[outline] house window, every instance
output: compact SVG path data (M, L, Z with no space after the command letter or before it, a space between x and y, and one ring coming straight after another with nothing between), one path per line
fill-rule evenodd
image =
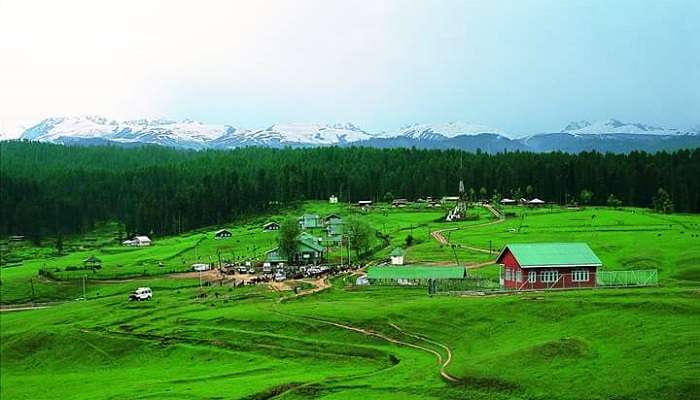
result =
M541 281L545 283L551 283L557 281L558 277L558 271L553 271L549 270L551 271L542 271L540 274Z
M517 270L516 275L516 280L517 282L521 282L522 280L522 272L519 270Z
M575 282L588 282L589 280L589 271L587 270L574 270L572 274L572 281Z
M537 280L537 273L534 271L530 271L528 274L528 282L531 283L535 283Z
M505 280L509 280L511 279L510 276L511 270L509 268L505 268Z

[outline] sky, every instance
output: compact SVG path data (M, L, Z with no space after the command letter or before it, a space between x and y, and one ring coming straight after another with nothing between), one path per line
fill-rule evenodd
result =
M0 0L0 130L10 131L47 117L97 114L116 119L157 118L190 119L257 129L279 122L352 122L371 132L393 130L410 123L470 122L488 125L518 135L560 130L571 120L600 120L609 118L682 128L700 125L700 1L602 0L437 1L421 0L372 1L308 0L278 1L71 0Z

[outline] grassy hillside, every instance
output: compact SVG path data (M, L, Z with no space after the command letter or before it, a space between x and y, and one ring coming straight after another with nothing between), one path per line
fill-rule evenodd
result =
M451 223L441 222L444 210L421 208L392 209L379 207L368 212L322 202L309 202L285 212L225 224L234 234L230 240L214 240L215 227L175 237L156 237L151 248L126 248L115 244L116 226L106 224L87 237L66 237L65 254L57 255L50 242L41 247L13 244L7 248L1 273L0 299L4 304L27 302L33 298L38 301L71 300L83 295L82 276L86 275L86 301L70 301L43 309L0 313L0 397L4 399L218 398L269 399L354 399L358 398L415 399L469 398L474 399L700 399L700 346L700 217L693 215L660 215L637 209L588 208L583 210L508 208L511 217L501 222L483 208L474 209L475 220ZM207 300L199 299L198 280L171 278L170 271L188 270L193 261L254 259L275 245L276 234L261 231L262 223L306 212L361 217L391 242L369 257L373 262L385 259L394 246L405 246L409 233L414 239L407 253L408 262L440 265L480 263L494 259L496 251L509 242L582 241L589 243L609 269L660 269L660 287L641 289L608 289L479 297L428 296L423 288L395 287L354 287L354 277L336 277L330 289L300 298L262 286L237 288L227 285L207 287ZM128 303L125 295L137 286L151 286L156 297L150 302ZM99 271L64 271L92 254L104 261ZM57 269L70 280L55 281L36 276L41 267ZM455 247L440 244L430 233L448 229L444 234ZM496 266L474 270L491 277L498 274ZM440 376L440 369L449 358L443 372L457 382Z
M316 295L279 303L276 299L279 294L260 289L237 289L203 302L194 300L196 289L157 289L155 301L131 305L120 295L29 312L2 313L2 397L17 399L65 398L80 399L164 397L171 398L270 398L269 394L285 392L279 398L477 398L595 399L600 398L694 398L700 389L697 382L700 332L698 292L680 289L609 290L481 298L427 297L422 290L399 288L344 288L338 281L335 288ZM454 357L446 371L462 383L447 383L440 378L435 354L335 326L331 322L369 329L400 341L421 345L446 356L446 351L433 342L448 346ZM388 323L430 339L431 343L402 334ZM46 382L60 383L47 395Z

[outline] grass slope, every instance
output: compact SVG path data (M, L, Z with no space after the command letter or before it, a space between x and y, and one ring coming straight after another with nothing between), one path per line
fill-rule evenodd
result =
M441 210L380 208L367 212L320 202L308 202L291 213L312 212L364 218L378 231L389 236L390 245L371 257L376 260L385 259L393 246L404 245L408 233L415 237L407 256L408 263L452 264L457 256L462 263L481 263L494 257L478 249L498 248L513 242L582 241L589 243L609 269L659 268L660 288L533 293L487 297L428 297L423 288L353 287L351 277L334 279L332 288L313 295L280 301L281 293L261 287L210 286L208 300L198 300L197 281L165 277L171 269L188 269L191 262L255 256L273 245L275 235L259 230L263 222L284 217L287 212L228 224L235 236L228 240L214 240L211 235L218 226L170 238L157 238L152 248L135 249L113 246L114 227L102 227L87 238L67 238L67 255L57 255L47 247L16 246L9 249L10 259L0 271L2 303L16 303L32 299L30 279L34 280L34 298L39 301L74 299L82 294L82 282L38 279L35 273L43 266L63 269L95 253L105 265L86 282L87 301L69 302L45 309L0 314L0 398L17 399L111 399L115 398L260 399L346 399L369 398L398 399L687 399L700 398L700 346L700 237L700 217L692 215L659 215L636 209L592 208L581 210L511 208L516 216L500 223L483 209L477 209L478 220L443 224ZM141 285L154 288L155 300L142 303L126 303L126 292ZM462 382L450 383L440 377L437 353L445 363L448 348L452 358L445 371ZM443 229L456 248L439 244L429 233ZM498 276L496 266L475 270L490 276Z

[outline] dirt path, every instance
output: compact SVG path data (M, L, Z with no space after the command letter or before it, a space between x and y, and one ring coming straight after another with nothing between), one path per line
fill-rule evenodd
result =
M451 382L460 382L459 379L448 374L445 370L451 361L452 357L451 350L443 344L431 340L418 335L407 332L394 324L388 324L403 334L420 340L429 343L436 345L446 350L447 354L447 359L443 361L443 356L436 350L423 346L412 343L399 340L378 332L373 331L365 328L361 328L350 325L322 319L309 317L300 317L323 323L365 335L375 337L391 343L420 350L434 355L441 366L440 371L440 375L445 379ZM284 315L292 316L287 314Z
M505 218L505 216L499 211L489 204L484 204L483 207L487 209L489 211L497 218L500 220L504 220Z
M0 312L7 312L22 311L26 311L42 309L53 307L50 305L40 305L38 306L20 306L16 307L12 306L7 307L7 306L0 307Z
M484 205L482 206L492 213L497 219L496 221L491 221L486 223L471 225L463 228L457 227L443 229L431 232L431 236L441 244L450 246L454 243L450 243L448 239L444 236L444 232L454 231L462 229L466 229L477 228L501 223L505 221L505 217L490 205ZM457 246L460 248L483 253L492 254L492 252L488 249L458 244ZM492 262L469 266L468 268L476 268L492 264Z
M302 280L298 282L303 282L311 284L315 287L309 288L311 289L302 290L289 296L282 297L278 299L278 304L291 299L309 295L317 293L330 288L332 286L328 278L323 277L313 281ZM287 290L291 290L291 288L287 286ZM276 283L272 282L271 286ZM282 282L279 283L283 284Z
M429 343L433 344L440 347L446 351L447 357L443 363L442 358L443 357L439 357L439 361L441 364L440 374L444 378L453 382L459 382L458 379L450 375L446 371L446 369L452 360L452 354L451 349L447 346L439 342L432 340L421 335L404 330L397 325L393 323L389 323L390 327L391 326L403 334L423 341Z

